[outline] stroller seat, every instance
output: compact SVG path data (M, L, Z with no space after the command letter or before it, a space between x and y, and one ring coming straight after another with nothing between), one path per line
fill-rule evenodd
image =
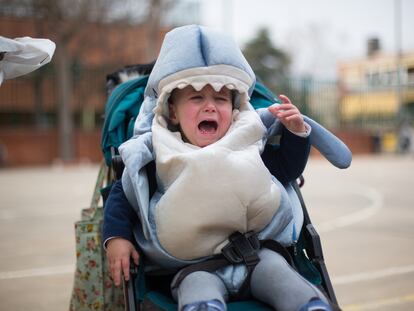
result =
M137 65L135 70L144 75L125 82L117 80L117 73L125 72L125 68L108 76L108 86L112 88L117 85L111 93L106 105L103 131L101 144L106 163L111 169L112 183L121 177L124 166L118 151L118 147L133 135L133 126L144 97L144 91L151 68L146 65L144 73L141 66ZM303 180L302 176L299 181L293 181L286 185L289 195L295 197L303 214L303 224L297 244L287 249L293 260L294 266L301 275L324 292L333 304L338 305L324 260L320 238L311 221L300 190ZM141 254L142 261L138 267L131 265L131 280L124 283L125 303L126 310L176 310L177 306L168 293L171 275L153 275L145 272L145 257ZM311 144L315 147L334 165L340 168L345 168L349 166L351 159L350 151L342 142L331 133L310 118L304 116L305 121L312 125ZM261 83L257 82L251 98L251 103L255 109L266 107L274 103L276 97ZM228 310L272 310L271 308L257 301L250 300L232 302L228 303ZM150 163L146 168L149 183L150 193L156 188L155 165ZM133 71L133 67L128 67L128 70Z

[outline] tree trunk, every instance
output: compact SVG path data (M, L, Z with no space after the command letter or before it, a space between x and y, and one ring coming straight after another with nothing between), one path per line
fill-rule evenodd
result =
M39 129L43 129L48 127L48 122L44 109L44 91L43 84L45 79L44 78L45 76L43 71L42 73L42 68L33 74L34 78L33 85L34 83L34 87L35 113L35 120L34 118L36 128Z
M64 44L57 44L56 55L57 66L58 98L59 103L58 104L59 112L58 110L59 148L59 156L64 161L68 161L73 160L74 156L73 137L73 127L71 103L72 101L72 83L70 65L70 57L66 49Z
M161 24L162 4L162 0L150 0L150 6L147 19L147 50L146 56L148 62L155 60L158 51L157 50L158 37L160 32Z

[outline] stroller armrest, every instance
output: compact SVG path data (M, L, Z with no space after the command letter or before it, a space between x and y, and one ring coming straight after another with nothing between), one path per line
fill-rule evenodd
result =
M323 261L324 259L320 237L313 225L312 223L306 225L306 229L305 234L307 237L308 242L311 244L309 248L305 249L309 254L310 258L311 258L317 261Z
M122 159L120 155L113 155L111 161L112 167L115 174L116 181L117 180L119 180L122 176L123 171L125 166Z

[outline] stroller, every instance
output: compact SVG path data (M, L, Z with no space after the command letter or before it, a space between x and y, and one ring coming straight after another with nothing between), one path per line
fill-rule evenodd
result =
M118 147L133 135L133 127L142 102L144 98L144 92L153 64L129 66L107 76L107 89L109 97L105 109L105 117L101 145L106 164L110 170L110 183L121 178L124 167L122 160L118 153ZM304 220L302 229L297 244L286 249L292 264L302 276L322 290L334 305L338 305L337 301L324 260L320 238L311 221L299 188L305 183L302 176L298 180L286 186L290 197L294 197L303 213ZM132 276L128 282L124 282L125 310L176 310L177 306L172 299L168 289L173 275L152 275L145 271L145 257L141 253L139 267L132 264L130 271ZM312 128L317 127L319 131L331 138L333 142L329 146L317 141L313 143L331 163L340 168L345 168L349 166L351 159L351 154L348 148L332 134L311 119L305 117L306 122L310 123ZM261 83L257 82L250 101L255 109L267 107L279 99ZM227 310L270 310L268 306L253 300L230 302ZM155 165L151 163L146 167L151 195L156 189Z

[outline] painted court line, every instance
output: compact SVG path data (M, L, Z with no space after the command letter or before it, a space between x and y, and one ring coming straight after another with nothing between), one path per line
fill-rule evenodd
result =
M365 303L358 304L354 304L342 306L343 311L354 311L373 310L377 310L380 308L385 308L383 309L384 311L386 306L388 311L389 310L393 310L392 306L400 305L406 303L414 302L414 294L403 296L399 297L395 297L386 299L381 299L376 301Z
M405 274L414 272L414 265L408 265L410 266L392 267L380 270L361 273L347 275L345 276L333 277L331 282L335 285L342 285L365 281L370 281L379 279L387 277L391 277Z
M77 211L70 210L64 211L66 210L58 211L44 211L34 214L35 213L30 214L25 211L23 212L26 214L19 214L13 211L7 210L0 210L0 221L11 221L15 220L34 219L32 218L41 219L45 219L51 217L65 217L69 216L73 217L78 216L79 212Z
M359 195L368 199L370 203L365 207L356 211L356 212L333 219L320 224L317 226L317 230L322 233L325 232L329 232L341 228L352 225L365 220L371 217L377 213L382 208L384 204L384 200L383 196L379 191L374 188L366 186L360 185L352 189L353 194Z
M341 285L354 283L364 281L369 281L387 277L395 276L410 273L414 273L414 265L408 265L410 266L395 267L391 267L386 269L361 273L353 274L344 276L334 277L332 279L332 283L335 285ZM40 268L36 268L23 270L7 271L0 272L0 280L8 279L32 277L74 273L75 269L75 265L63 265L59 266Z
M47 276L54 275L74 273L75 271L75 265L64 265L62 266L58 266L42 268L38 268L22 270L0 272L0 280L23 278L43 276Z

